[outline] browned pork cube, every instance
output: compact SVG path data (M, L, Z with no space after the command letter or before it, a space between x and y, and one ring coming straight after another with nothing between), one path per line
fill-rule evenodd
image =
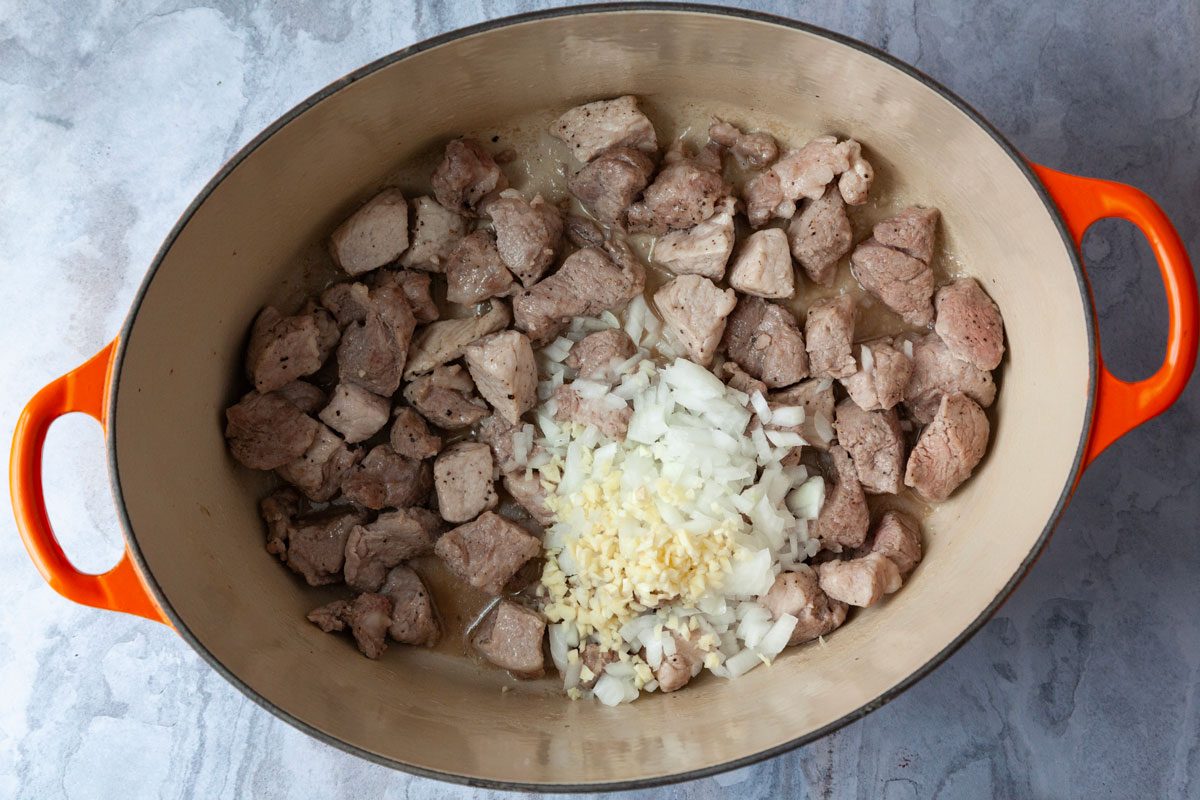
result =
M394 394L399 387L406 362L409 345L416 326L416 320L402 290L394 287L382 287L370 291L370 302L365 321L350 324L343 334L337 352L339 380L356 384L371 392L385 397Z
M442 536L435 545L435 552L455 574L477 588L491 595L499 595L506 584L526 562L541 553L541 542L517 525L490 511L486 511L473 521L453 529Z
M334 389L328 404L319 415L320 419L343 436L348 443L357 443L370 438L386 424L390 413L390 403L388 399L374 394L354 384L341 383Z
M730 388L751 395L757 392L766 397L769 390L764 382L746 373L735 361L730 360L723 362L717 372L718 376L722 378Z
M856 311L853 299L848 295L816 301L808 310L804 336L809 359L809 371L812 376L823 378L838 378L847 377L855 372L857 368L852 349Z
M410 269L399 270L380 269L372 277L372 285L376 288L388 286L398 288L402 291L418 323L425 324L439 319L440 313L431 293L432 282L430 274Z
M309 585L316 586L341 582L345 556L346 543L353 528L365 520L366 514L360 509L337 507L295 518L290 528L285 552L279 553L281 559L294 571L303 576Z
M484 201L492 198L508 187L508 181L490 153L478 142L472 139L454 139L447 144L443 159L430 177L435 198L446 209L463 214L474 215Z
M495 609L483 621L473 637L473 643L476 650L490 662L508 671L516 677L526 679L539 678L545 673L542 643L545 634L546 622L540 613L510 600L500 600Z
M227 409L225 434L230 453L238 461L249 468L264 470L275 469L303 456L312 444L321 426L278 392L261 393L252 390L236 404Z
M725 329L726 319L736 306L736 293L731 289L720 290L711 280L698 275L683 275L670 281L655 292L654 299L669 335L684 348L686 356L696 363L706 367L710 365Z
M902 400L913 370L912 360L891 339L883 338L864 343L859 346L860 357L857 372L840 380L849 395L859 407L868 410L884 410L891 409Z
M998 366L1004 354L1004 337L1003 324L998 307L973 278L963 278L939 289L935 296L936 319L935 330L952 354L981 370L990 371Z
M402 565L395 567L388 573L380 593L390 598L393 604L388 634L394 640L401 643L422 646L434 646L439 639L441 632L431 595L418 574L410 568Z
M458 523L473 519L486 509L494 508L499 500L494 488L492 452L486 443L478 442L459 442L448 447L439 454L434 465L434 481L440 514L447 522Z
M545 505L546 491L542 484L539 472L535 470L528 476L526 470L518 470L504 474L503 485L515 501L520 505L541 525L551 525L557 517Z
M508 307L500 300L492 300L488 311L478 316L465 318L440 320L426 325L415 338L409 351L407 365L403 378L410 380L439 366L462 356L467 345L481 337L503 329L512 320Z
M627 215L630 230L660 234L668 231L690 228L712 217L720 200L730 194L731 188L720 175L719 160L715 171L693 159L682 159L664 167L642 194L642 199L629 207Z
M343 330L352 323L365 321L370 304L369 289L366 284L354 282L345 282L331 285L320 294L320 305L332 314L339 328Z
M872 232L874 240L884 246L898 250L918 260L927 264L931 261L935 242L937 224L940 216L938 209L918 206L910 206L894 216L875 225Z
M461 214L446 208L430 197L419 197L413 203L412 242L399 261L405 267L432 272L444 272L444 264L447 257L467 231L467 221Z
M631 147L653 155L657 150L657 141L652 122L638 109L636 98L630 94L613 99L592 102L569 109L550 126L549 133L569 145L578 161L586 163L604 151L616 147Z
M661 692L673 692L684 686L702 670L704 654L695 644L691 636L686 638L676 633L671 633L675 646L675 652L671 655L664 655L658 669L653 671Z
M347 447L346 441L321 424L313 443L301 457L276 469L277 475L300 490L311 500L318 502L330 501L338 492L346 476L363 455L361 449Z
M595 427L606 437L613 440L624 441L633 410L626 404L617 405L615 396L592 398L585 397L569 384L558 387L553 397L556 404L555 419Z
M398 259L409 246L408 211L407 202L399 189L389 188L372 198L337 228L331 236L330 251L335 263L350 275L357 275L381 267Z
M912 372L904 394L904 402L913 418L924 425L933 419L942 398L945 394L963 393L984 408L990 407L996 397L996 386L990 373L954 356L936 333L931 333L912 341L913 353Z
M804 339L790 311L779 305L768 302L757 297L743 297L738 302L736 309L728 318L722 344L729 358L733 359L747 374L761 380L767 387L777 388L791 385L808 376L809 364Z
M521 428L497 414L492 414L481 421L477 430L477 439L488 444L492 450L494 459L500 471L506 473L524 467L515 461L513 435Z
M285 487L275 491L261 500L259 506L260 514L267 526L266 550L284 560L288 542L295 518L299 516L303 503L301 496L291 488Z
M778 147L776 141L770 134L763 132L745 133L730 123L715 118L708 130L710 139L730 151L740 165L746 168L760 169L768 165L778 157Z
M292 381L276 391L307 414L316 414L326 403L326 397L324 392L317 387L304 381Z
M632 358L638 352L635 344L625 332L619 329L607 329L589 334L572 346L564 362L567 366L577 369L579 378L588 379L608 379L615 378L612 368Z
M860 483L865 491L872 494L896 494L901 490L905 459L904 437L896 410L880 411L865 411L848 398L837 404L835 428L839 444L850 454Z
M841 174L838 181L838 188L841 195L847 204L854 205L863 205L868 198L869 190L873 182L874 172L872 167L863 155L861 143L851 139L846 143L849 147L848 155L849 165L848 169Z
M858 548L865 542L869 524L869 513L865 497L853 463L845 449L840 446L833 446L829 451L833 466L834 478L832 485L827 484L824 502L817 519L812 526L811 535L819 540L823 549L839 553L846 549Z
M753 233L745 240L735 259L729 275L729 285L739 291L764 298L779 299L790 298L794 292L794 272L786 234L780 228L768 228Z
M835 560L824 562L817 567L821 589L832 599L857 607L866 607L875 604L885 595L896 591L902 586L902 580L895 564L885 556L875 551L863 557L849 560Z
M246 372L257 390L261 392L274 391L294 380L317 372L331 352L315 314L307 313L284 317L273 306L267 306L259 313L254 322L246 355ZM336 342L336 329L333 336Z
M778 575L767 594L758 601L769 610L775 620L787 613L797 618L797 623L789 639L789 646L807 642L830 633L845 621L848 609L846 603L830 599L819 585L816 572L808 565L801 565L793 572L783 572Z
M480 394L499 414L515 424L525 412L533 408L537 401L537 368L531 342L527 336L517 331L510 330L480 338L466 347L464 353L466 364Z
M517 191L507 190L500 194L500 198L488 205L487 212L493 221L498 252L504 264L526 287L535 283L552 263L561 243L563 228L562 216L556 207L546 202L539 193L532 201L526 201Z
M351 601L340 600L315 609L308 614L308 619L326 632L343 631L348 624L359 649L368 658L377 659L386 649L386 637L392 614L392 600L384 595L363 593Z
M361 462L349 471L342 483L342 491L346 498L367 508L378 510L384 508L404 508L424 501L432 487L431 469L428 463L407 458L395 452L387 444L381 444L372 449Z
M418 377L406 386L403 393L405 400L428 420L438 427L449 430L457 430L471 426L488 415L487 405L475 395L473 382L467 371L456 364L436 368L432 373Z
M923 555L920 525L914 518L900 511L888 510L882 515L872 534L871 551L884 555L895 564L902 578L906 578L921 560Z
M442 529L440 519L431 510L420 508L411 508L381 513L374 522L353 527L347 540L344 569L345 583L361 591L378 591L389 569L412 558L432 553L436 537Z
M725 274L726 265L733 251L735 239L735 226L734 217L736 206L733 198L727 197L719 202L712 216L688 229L671 231L657 238L653 250L653 260L676 274L696 274L719 281Z
M905 484L913 488L925 499L934 502L945 501L969 476L985 454L991 427L984 412L973 400L963 394L949 394L943 396L934 419L922 432L909 458L905 476Z
M571 192L595 218L609 225L624 227L626 209L646 187L654 168L654 162L643 152L633 147L618 147L606 151L584 166L570 179L568 186Z
M748 217L752 226L760 227L773 217L790 218L795 213L796 202L802 198L816 200L822 197L827 187L838 176L851 168L850 158L859 144L853 140L838 142L835 136L823 135L811 140L799 149L788 151L767 171L750 180L745 186L743 195L746 202ZM857 202L859 198L856 193L853 197ZM856 151L861 158L861 148Z
M933 306L934 276L928 264L901 251L889 248L871 238L857 246L851 256L851 272L858 282L910 325L924 327L932 324L934 316Z
M423 417L411 408L399 408L396 412L389 439L392 449L398 453L409 458L420 460L433 457L442 449L442 439L431 433Z
M792 255L812 281L820 285L831 286L835 280L837 263L851 250L853 235L843 199L838 191L831 185L820 198L809 202L804 209L788 226L787 233Z
M606 252L590 247L575 252L566 258L557 272L517 295L513 301L514 326L525 332L536 345L546 343L575 316L594 316L605 310L619 310L642 292L645 278L644 269L637 263L617 264Z
M454 303L472 305L493 297L509 293L515 286L513 277L502 260L491 234L482 229L465 236L451 252L445 263L447 286L447 300Z

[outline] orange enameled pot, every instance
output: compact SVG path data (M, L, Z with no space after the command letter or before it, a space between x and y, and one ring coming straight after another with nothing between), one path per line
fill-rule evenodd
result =
M397 52L337 82L285 115L232 159L188 209L157 255L120 336L92 360L38 392L20 419L12 450L11 489L19 528L32 558L51 585L70 600L170 623L212 665L255 701L314 736L382 764L458 782L542 789L627 788L703 775L749 763L811 740L877 707L930 671L985 621L1034 561L1086 463L1119 436L1163 410L1178 397L1193 367L1197 345L1195 280L1181 241L1157 206L1134 188L1031 166L969 106L916 71L863 44L786 20L704 7L622 5L574 8L519 17L464 30ZM710 678L674 695L651 695L619 709L563 699L550 679L500 691L506 676L444 653L393 646L378 663L304 621L317 596L264 552L256 505L266 479L235 466L224 449L221 412L237 394L247 323L265 302L294 303L323 276L322 244L334 226L408 160L454 135L624 92L638 95L663 119L713 107L798 142L819 131L855 135L871 153L882 193L910 197L943 210L945 250L982 282L1002 309L1009 339L991 449L976 476L928 519L927 557L904 590L817 645L790 649L775 664L730 683ZM1166 360L1154 377L1123 383L1104 370L1078 246L1085 229L1099 218L1128 218L1147 235L1162 271L1170 313ZM41 492L41 448L51 420L70 411L88 412L105 426L112 482L128 547L116 568L100 576L76 572L53 537Z

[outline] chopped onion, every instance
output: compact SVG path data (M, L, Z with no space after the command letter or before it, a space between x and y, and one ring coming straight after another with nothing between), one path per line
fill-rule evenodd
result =
M785 406L772 409L772 422L774 426L782 428L795 427L801 425L805 421L806 413L803 406Z
M788 614L783 614L774 622L755 647L760 654L772 660L786 647L793 631L798 622L795 616Z
M751 649L747 648L742 650L726 659L724 667L727 671L730 678L737 678L763 663L758 653Z
M874 370L874 354L870 347L863 345L860 349L861 367L862 371L869 374Z
M759 391L755 391L750 396L750 403L756 414L764 425L769 424L772 420L772 411L764 396Z

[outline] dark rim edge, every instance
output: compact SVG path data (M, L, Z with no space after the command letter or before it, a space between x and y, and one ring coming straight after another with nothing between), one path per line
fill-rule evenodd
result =
M107 415L109 478L126 542L144 581L178 633L210 666L257 705L310 736L351 755L414 775L465 786L512 791L561 792L627 791L694 780L757 764L818 740L886 705L947 660L993 616L1040 556L1078 481L1094 415L1096 380L1096 334L1091 295L1078 252L1056 205L1019 151L992 124L962 98L920 70L871 45L836 32L774 14L695 3L635 2L631 3L601 3L542 10L490 20L435 36L380 58L332 82L283 114L231 157L186 208L162 244L138 290L122 327L112 371ZM690 771L636 779L580 784L555 784L489 780L430 770L390 759L327 734L272 703L230 671L197 639L174 611L143 557L129 518L121 488L117 458L116 408L125 350L136 316L160 265L191 218L222 181L268 139L307 110L360 79L401 60L453 41L507 26L567 16L632 11L695 13L736 18L777 25L826 38L874 57L928 86L978 124L1012 159L1038 193L1060 233L1077 276L1089 344L1089 386L1085 421L1068 479L1049 519L1033 547L995 599L948 645L899 683L845 716L793 740L749 756Z

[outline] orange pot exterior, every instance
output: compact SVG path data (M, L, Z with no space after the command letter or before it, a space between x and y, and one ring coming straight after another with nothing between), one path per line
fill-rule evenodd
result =
M1125 219L1136 225L1147 238L1160 268L1168 304L1169 320L1165 359L1153 376L1137 382L1122 381L1107 371L1097 347L1098 373L1096 404L1089 443L1084 458L1084 466L1091 463L1101 452L1122 435L1166 410L1184 390L1196 362L1198 334L1197 327L1198 303L1195 275L1181 239L1161 208L1140 190L1121 183L1075 176L1033 163L1033 168L1054 200L1078 249L1088 228L1099 219L1114 217Z
M49 427L57 418L72 412L85 412L106 428L108 398L112 368L119 341L115 339L94 357L76 369L52 382L37 393L24 408L15 429L10 464L10 489L18 530L34 564L52 588L68 599L84 605L129 613L168 624L166 617L151 597L127 550L112 569L102 574L82 573L74 567L55 538L46 509L42 484L42 452Z

